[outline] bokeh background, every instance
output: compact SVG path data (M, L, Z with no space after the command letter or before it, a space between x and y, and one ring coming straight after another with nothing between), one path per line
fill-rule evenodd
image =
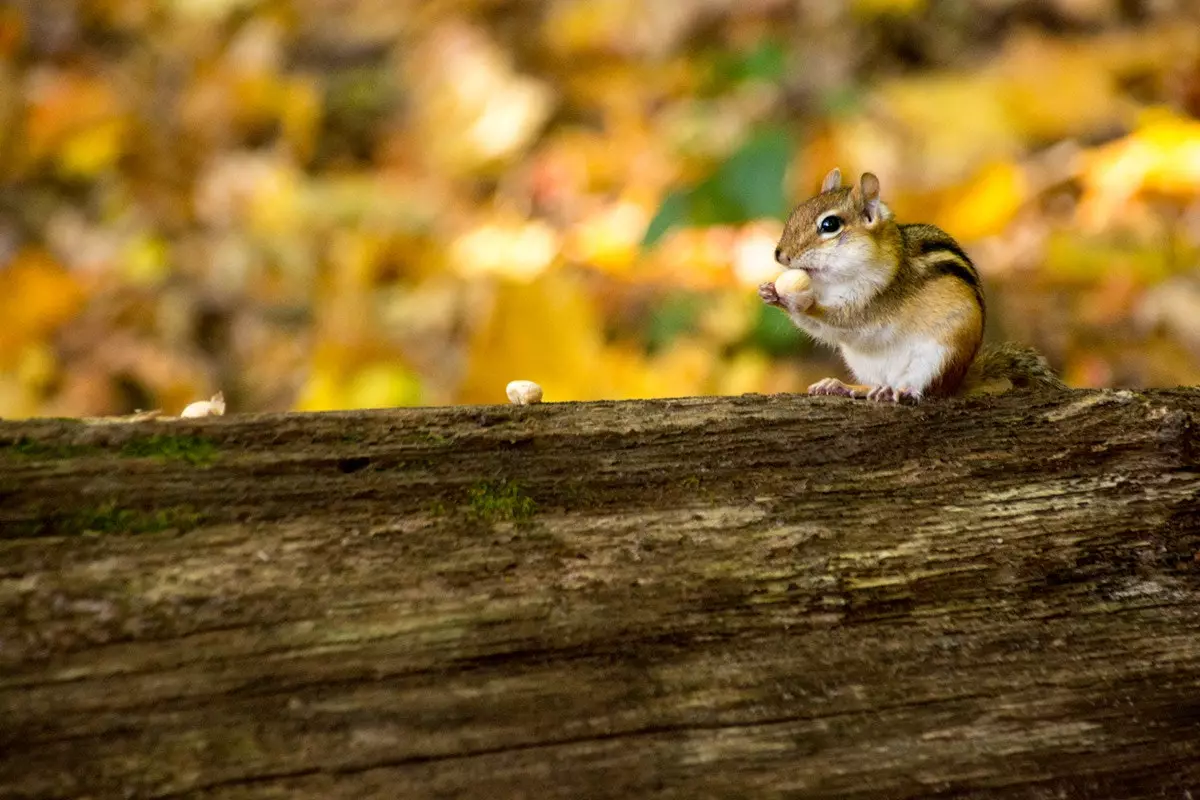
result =
M509 379L535 379L551 400L794 391L840 367L756 299L755 285L777 273L770 256L788 206L813 193L828 168L875 171L901 219L937 223L959 238L979 263L990 301L989 337L1035 344L1076 387L1200 384L1200 5L1194 0L165 0L9 0L0 7L0 416L115 414L159 407L169 414L220 389L234 411L501 402Z

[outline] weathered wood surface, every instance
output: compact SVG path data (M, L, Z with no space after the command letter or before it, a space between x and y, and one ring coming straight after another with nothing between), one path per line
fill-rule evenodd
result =
M1141 394L1077 393L882 407L842 400L787 397L408 410L83 426L62 421L0 423L0 796L11 798L109 797L326 798L847 797L1200 798L1200 392L1158 391Z

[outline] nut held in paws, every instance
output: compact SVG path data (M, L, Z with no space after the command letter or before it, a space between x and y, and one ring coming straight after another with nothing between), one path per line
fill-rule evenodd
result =
M774 283L777 294L781 297L790 297L807 290L811 284L810 278L803 270L795 269L788 269L779 276Z
M526 380L517 380L509 383L506 388L506 393L509 399L513 404L524 405L539 403L542 399L542 388L536 383Z

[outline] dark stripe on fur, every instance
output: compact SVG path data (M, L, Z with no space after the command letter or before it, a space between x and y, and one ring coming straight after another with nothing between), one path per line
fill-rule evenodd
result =
M915 249L917 257L922 261L930 279L946 276L951 276L964 283L971 288L982 312L986 312L981 280L970 258L951 236L935 226L920 224L900 226L910 253ZM944 255L939 259L938 254Z
M975 293L979 294L981 288L978 274L972 267L957 260L946 259L932 262L928 266L929 273L933 276L949 275L954 276L972 288Z
M935 238L922 238L919 242L919 252L923 255L931 254L936 252L943 251L952 253L968 265L972 264L971 260L958 244L948 236Z
M951 276L961 281L971 288L982 314L986 314L986 309L981 282L978 273L969 262L965 264L955 259L947 258L928 264L927 269L931 279L943 276Z

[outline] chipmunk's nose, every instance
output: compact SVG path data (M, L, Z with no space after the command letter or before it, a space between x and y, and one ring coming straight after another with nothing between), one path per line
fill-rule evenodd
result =
M781 249L782 248L776 247L774 253L774 257L776 262L783 266L787 266L784 262Z

